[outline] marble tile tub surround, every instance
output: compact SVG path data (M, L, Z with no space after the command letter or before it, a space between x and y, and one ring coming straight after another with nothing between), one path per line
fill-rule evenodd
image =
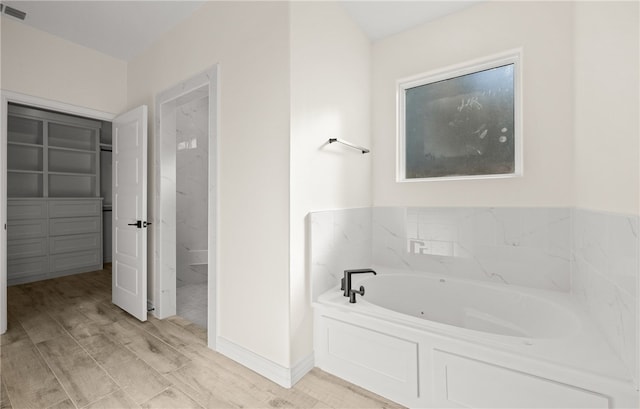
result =
M403 270L441 274L464 278L489 281L569 292L570 278L570 212L568 208L383 208L373 208L372 218L373 246L373 264Z
M344 269L371 266L384 266L396 271L426 272L569 292L570 278L570 208L442 208L376 207L315 212L310 214L311 234L311 270L313 299L338 283Z
M312 301L316 300L318 296L336 285L341 279L344 269L368 267L372 265L372 208L357 208L353 209L322 211L310 213L307 220L311 237L311 252L310 261Z
M181 104L176 110L176 258L177 286L203 283L207 283L207 268L202 268L203 260L206 265L206 257L208 242L207 206L208 190L208 114L209 104L208 97L204 96Z
M639 231L640 221L638 216L617 214L580 209L575 209L573 213L572 278L572 292L585 306L602 331L606 339L627 366L635 381L636 386L640 384L638 361L640 357L638 351L640 347L637 335L638 327L638 283L640 271L639 251Z

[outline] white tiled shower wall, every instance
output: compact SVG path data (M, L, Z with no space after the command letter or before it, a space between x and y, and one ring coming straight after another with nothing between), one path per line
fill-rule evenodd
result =
M490 281L574 293L598 324L611 346L627 364L631 373L636 374L637 346L637 283L640 266L638 258L638 217L567 208L434 208L380 207L315 212L310 214L312 295L314 300L322 293L337 285L344 269L370 267L386 267L394 271L428 272L469 279Z
M207 274L208 222L208 207L207 203L208 195L208 142L208 97L193 100L180 106L176 110L176 258L177 286L207 283Z

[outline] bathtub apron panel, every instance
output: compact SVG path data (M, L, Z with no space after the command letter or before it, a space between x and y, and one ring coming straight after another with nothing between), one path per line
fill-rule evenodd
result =
M429 313L438 305L397 297L421 286L417 281L407 280L408 288L393 282L378 269L378 276L354 283L354 288L363 285L372 289L352 305L337 287L320 296L314 306L314 346L316 366L324 370L408 407L431 408L455 407L478 408L635 408L639 406L638 391L634 388L632 378L622 363L583 312L562 295L535 290L515 290L510 294L501 286L490 288L470 282L442 281L440 277L431 277L429 285L442 295L447 290L445 300L451 301L458 292L472 295L459 297L461 305L448 305L452 310ZM386 295L375 296L384 288L398 300L395 304ZM499 303L513 306L504 311L494 309L499 296ZM548 320L541 320L531 311L543 311ZM438 296L423 290L421 299ZM370 294L369 301L379 301L385 308L366 300ZM469 320L469 311L473 311L473 320ZM549 321L546 327L539 322ZM423 319L427 314L433 319ZM517 329L511 323L521 325ZM400 280L408 278L397 275Z

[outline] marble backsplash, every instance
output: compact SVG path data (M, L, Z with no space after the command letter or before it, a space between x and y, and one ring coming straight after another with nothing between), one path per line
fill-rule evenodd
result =
M638 323L638 283L640 271L639 250L639 217L635 216L607 213L580 209L575 209L573 213L572 280L571 291L585 306L602 331L608 342L626 364L638 385L638 357L639 341L637 337Z

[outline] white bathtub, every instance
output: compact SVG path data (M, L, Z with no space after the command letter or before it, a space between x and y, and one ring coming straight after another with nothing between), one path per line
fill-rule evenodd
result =
M403 314L425 320L438 322L472 330L501 335L537 338L559 338L576 332L579 327L579 319L572 311L549 299L508 288L424 275L395 274L376 276L358 284L364 284L366 291L362 301Z
M638 407L638 394L622 363L605 342L584 312L565 294L504 285L467 281L426 274L411 275L378 270L378 276L355 276L352 288L365 287L365 296L357 296L357 303L351 304L337 287L320 296L314 306L314 345L316 366L404 405L412 407L534 407L615 408Z

